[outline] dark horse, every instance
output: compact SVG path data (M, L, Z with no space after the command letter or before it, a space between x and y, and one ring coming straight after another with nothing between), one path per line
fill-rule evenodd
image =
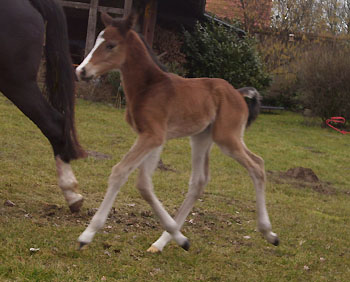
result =
M36 124L52 145L55 158L58 176L58 183L72 212L78 211L82 205L83 197L77 193L77 182L69 164L71 160L83 157L85 153L78 141L74 121L74 73L69 52L66 19L62 8L56 0L0 0L0 91L10 100L29 118ZM47 95L42 95L37 83L37 76L42 56L43 46L46 59L46 81Z

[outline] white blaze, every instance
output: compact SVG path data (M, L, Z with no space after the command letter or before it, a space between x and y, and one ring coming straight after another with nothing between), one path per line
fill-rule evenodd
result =
M76 73L78 77L79 79L80 77L80 73L81 73L83 68L89 63L91 59L93 54L96 50L105 40L103 36L104 32L104 31L105 30L101 31L96 40L95 44L93 48L83 61L76 69Z

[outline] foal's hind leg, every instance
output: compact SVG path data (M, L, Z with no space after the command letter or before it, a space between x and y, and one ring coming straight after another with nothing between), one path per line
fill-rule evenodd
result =
M195 201L202 195L203 191L209 180L209 154L213 141L212 141L210 129L207 130L191 138L192 156L192 172L189 185L189 190L183 203L182 204L175 217L175 219L179 226L181 228L194 205ZM148 252L156 253L162 251L166 244L170 241L172 237L168 232L164 231L160 238L148 249Z
M220 138L214 139L214 140L225 154L237 160L241 165L247 169L253 181L255 187L256 193L256 200L258 220L258 230L263 234L267 241L277 246L279 244L279 240L276 234L272 232L271 225L266 207L265 198L265 183L266 179L264 167L264 163L263 159L249 151L241 138L237 136L237 137L228 135L225 137L221 134Z
M58 184L61 189L68 204L72 212L78 212L83 202L83 196L77 192L77 187L78 183L75 177L68 160L64 161L60 158L60 153L64 145L63 134L63 116L49 105L43 96L36 82L37 81L18 81L17 84L7 84L1 88L5 96L9 98L23 113L35 123L47 138L51 144L55 155L58 178Z
M140 166L140 171L137 186L142 196L151 206L160 219L162 225L165 230L171 231L171 234L165 231L169 238L173 238L180 246L186 250L190 249L189 248L189 243L186 237L182 235L180 231L181 225L174 221L166 211L154 193L153 188L152 179L152 175L158 164L161 150L161 148L153 151L143 162Z

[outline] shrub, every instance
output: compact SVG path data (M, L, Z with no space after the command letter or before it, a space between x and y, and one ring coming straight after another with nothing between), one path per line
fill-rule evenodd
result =
M184 66L186 61L185 56L181 51L183 43L183 37L179 31L173 27L165 27L158 25L156 27L154 42L152 47L160 60L168 69L169 72L175 73L181 76L186 76L187 72Z
M275 106L282 106L288 109L295 110L300 110L302 107L299 98L299 84L297 73L298 73L299 63L300 59L310 46L310 42L301 40L289 42L288 39L288 34L275 32L277 33L273 33L259 34L259 42L258 47L262 56L266 68L273 77L269 88L263 92L264 96L264 104Z
M297 111L302 109L300 98L298 79L297 75L294 73L286 73L281 75L275 74L272 81L270 86L267 90L262 93L264 100L263 100L265 105L276 106L281 106L291 110Z
M255 47L255 40L247 36L243 38L239 37L234 30L227 28L220 24L209 21L205 23L197 23L192 32L184 31L184 39L183 51L186 56L186 62L185 66L188 72L188 77L216 77L225 79L237 88L245 86L253 86L260 90L265 88L269 85L270 77L265 71Z
M350 120L350 64L349 47L336 46L324 46L307 53L304 59L301 63L298 77L303 95L302 99L305 107L309 108L316 115L322 118L323 122L331 116L342 116Z
M125 95L122 88L121 83L120 75L118 71L113 71L105 75L90 83L82 82L77 83L77 96L84 99L93 101L98 102L105 102L113 105L119 108L124 107L126 102L125 99Z
M121 108L125 106L126 104L126 100L125 96L124 91L121 84L121 79L119 71L112 71L107 74L107 81L112 87L112 93L111 93L115 98L114 103L117 108Z

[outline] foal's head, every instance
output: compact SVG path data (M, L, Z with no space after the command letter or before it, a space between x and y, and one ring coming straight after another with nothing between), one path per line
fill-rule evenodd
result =
M126 40L134 22L135 15L132 12L127 18L122 20L118 19L114 19L105 13L102 13L101 18L105 26L105 28L97 37L95 45L83 62L77 67L76 72L79 79L84 80L88 80L106 73L111 70L116 69L120 69L125 61L127 44L126 46Z

